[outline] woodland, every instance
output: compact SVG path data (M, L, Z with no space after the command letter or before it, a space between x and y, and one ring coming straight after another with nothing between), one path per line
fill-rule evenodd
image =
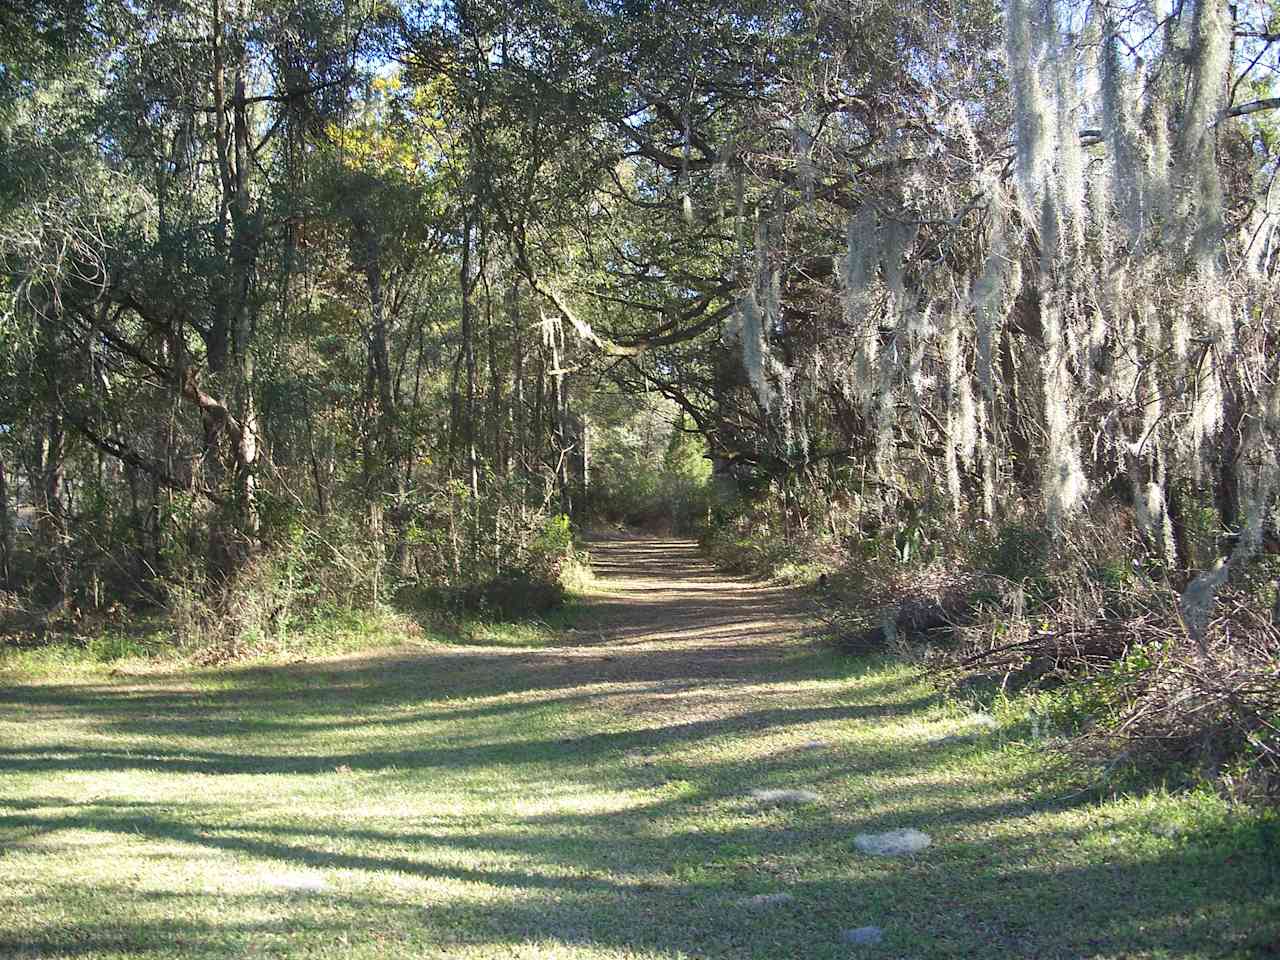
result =
M1207 776L1233 797L1280 797L1279 390L1280 10L1269 0L963 0L769 3L762 0L5 0L0 18L0 645L22 651L140 624L206 663L231 663L332 612L395 605L459 615L542 616L562 604L578 536L613 524L696 537L721 565L802 585L823 605L830 641L846 652L905 656L941 685L977 696L1030 696L1074 737L1073 752Z

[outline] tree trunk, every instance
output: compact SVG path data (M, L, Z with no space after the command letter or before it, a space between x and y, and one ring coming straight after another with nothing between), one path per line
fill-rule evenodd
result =
M461 330L465 368L465 392L463 400L462 425L462 438L465 450L470 494L473 501L478 500L478 459L476 445L475 416L476 386L476 365L473 294L475 281L472 275L472 249L473 223L469 213L464 225L462 256L460 270L461 304Z
M1216 506L1222 531L1228 534L1238 531L1242 522L1240 506L1239 474L1240 440L1242 429L1242 417L1239 396L1234 384L1224 375L1223 382L1223 426L1217 460L1217 481L1215 489Z
M1000 353L1001 375L1008 396L1005 425L1014 475L1024 495L1032 495L1037 491L1041 482L1037 459L1034 455L1030 433L1024 420L1023 393L1018 375L1019 365L1015 355L1014 333L1006 330L1000 338Z
M69 572L66 561L67 531L64 499L65 491L65 430L61 414L55 413L49 416L46 443L44 447L44 470L42 496L42 516L41 521L51 570L57 587L59 599L67 600L69 587Z
M512 429L515 444L514 457L517 469L527 473L527 434L525 400L524 338L520 323L519 306L519 282L513 282L508 292L508 312L512 332L514 396L511 405L513 422Z
M256 313L252 301L252 280L262 233L259 213L255 210L248 182L253 153L246 90L244 52L232 48L234 60L228 64L222 1L212 3L213 105L217 149L215 158L225 213L216 230L216 242L226 260L226 272L217 292L206 341L209 372L227 399L221 400L205 392L191 370L183 375L183 394L200 408L204 427L207 462L214 472L209 485L218 490L230 483L228 507L217 512L210 525L208 565L210 575L221 581L233 576L256 547L260 532L256 490L260 435L254 392L254 362L252 350ZM228 73L232 92L228 97Z
M1165 483L1166 510L1169 518L1176 557L1176 566L1180 569L1189 569L1193 563L1192 548L1188 534L1184 500L1183 485L1176 476L1168 476Z
M508 423L504 423L503 382L498 360L498 331L494 322L491 296L486 295L486 324L488 355L488 371L490 392L491 448L491 456L496 474L505 479L508 469L510 427Z
M550 338L552 369L551 373L552 393L552 419L553 455L556 459L555 480L559 496L561 514L569 515L572 510L572 497L570 489L570 466L571 444L568 427L569 410L564 380L565 376L564 336L562 324L556 324Z
M359 228L364 235L364 271L370 300L371 320L369 343L369 366L374 383L377 409L374 457L371 473L372 485L368 491L371 500L381 504L389 500L391 504L391 526L394 533L392 556L395 569L404 576L408 573L408 540L407 491L401 466L402 456L398 443L395 391L389 353L389 328L384 290L380 237L366 224Z
M529 448L534 463L539 465L540 478L545 478L543 471L544 437L547 418L546 414L547 398L547 366L546 359L547 347L545 343L539 343L537 347L537 374L534 394L532 415L530 419L531 435L528 439Z
M7 589L11 588L12 584L14 558L16 550L16 542L14 516L10 504L7 476L3 460L0 460L0 585Z

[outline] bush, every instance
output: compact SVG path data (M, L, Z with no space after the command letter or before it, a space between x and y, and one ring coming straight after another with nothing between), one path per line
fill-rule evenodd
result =
M501 569L495 575L465 587L456 594L454 604L460 611L507 621L540 616L563 605L568 594L560 579L566 563L573 558L573 537L569 518L561 513L547 517L522 552L520 565Z
M573 556L573 536L569 516L558 514L547 518L528 546L524 562L516 571L520 574L549 584L558 583L563 564Z
M487 618L508 621L543 615L563 605L566 598L566 590L559 581L537 578L524 571L507 571L485 582L467 587L458 597L461 610Z
M1041 524L1015 516L997 528L954 531L946 542L931 543L936 559L905 563L901 552L864 542L858 560L832 578L824 598L829 636L846 652L893 652L913 658L940 688L968 699L995 700L1015 695L1069 736L1061 740L1078 757L1167 775L1180 769L1192 778L1209 776L1234 796L1280 804L1280 633L1271 621L1277 563L1265 557L1232 572L1232 583L1221 592L1202 647L1191 639L1179 613L1179 592L1160 569L1142 563L1142 547L1123 513L1104 503L1096 516L1080 518L1068 536L1056 544ZM759 560L764 547L738 542L732 547L739 557Z
M249 559L230 580L213 582L194 564L169 584L164 609L179 644L206 662L220 662L284 646L291 631L331 611L376 608L384 595L384 561L381 545L371 541L357 526L334 521L326 526L308 527L296 522L275 532L275 543Z
M711 466L706 454L706 444L701 435L686 431L687 419L680 415L669 425L665 452L651 444L639 444L606 434L597 456L593 483L588 493L588 511L596 518L663 533L696 534L704 528L713 497L710 480Z
M1135 764L1165 768L1182 763L1226 785L1236 798L1280 804L1280 633L1247 594L1229 593L1220 600L1217 615L1211 620L1204 649L1190 640L1175 613L1129 622L1130 640L1126 655L1088 677L1085 687L1096 719L1080 736L1077 747L1086 753L1125 757Z
M1042 524L1034 525L1021 520L1001 525L990 542L977 545L977 554L974 558L976 568L994 576L1022 585L1023 590L1037 599L1047 598L1052 592L1049 582L1052 551L1052 540L1049 530Z
M564 604L567 594L563 582L567 574L581 578L573 547L573 532L568 516L530 510L514 513L498 526L504 536L501 542L470 550L448 545L448 539L430 545L419 539L414 543L417 570L430 574L401 584L398 599L430 616L452 618L476 616L507 621L540 616ZM434 563L426 562L427 551L441 550L446 556L435 555Z

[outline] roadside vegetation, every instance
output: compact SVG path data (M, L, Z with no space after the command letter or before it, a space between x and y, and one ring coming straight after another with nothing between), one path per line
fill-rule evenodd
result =
M584 552L574 548L566 520L553 518L535 541L522 567L505 569L501 575L455 588L443 577L426 589L420 583L381 579L386 573L372 569L366 584L351 577L353 564L320 564L299 545L285 555L263 554L251 578L239 580L235 598L208 596L196 583L174 584L168 602L140 610L123 608L83 614L71 607L52 618L11 596L0 610L0 677L54 677L155 671L187 666L231 665L248 661L283 662L398 646L407 638L482 645L537 646L554 643L564 630L572 628L595 582Z
M1056 732L1055 747L1104 784L1153 779L1171 786L1211 785L1233 799L1274 808L1280 801L1280 634L1275 619L1277 563L1266 555L1237 573L1236 581L1202 612L1188 607L1186 586L1195 575L1153 563L1129 513L1113 503L1077 520L1068 543L1058 542L1030 516L965 532L943 517L916 510L908 521L867 536L855 515L785 516L782 505L764 497L704 536L711 556L728 569L810 587L822 607L827 636L836 647L851 654L898 656L946 695L984 710L999 702ZM1192 544L1199 555L1212 557L1215 534L1209 532Z

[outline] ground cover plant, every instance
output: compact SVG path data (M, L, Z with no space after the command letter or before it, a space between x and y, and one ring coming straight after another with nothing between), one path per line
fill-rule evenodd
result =
M1112 796L1086 789L1055 763L1040 731L1012 707L987 717L947 704L908 667L889 661L845 658L804 634L811 615L804 594L718 575L688 543L628 539L594 548L602 586L580 628L560 646L539 649L440 644L425 638L382 651L201 669L138 666L127 675L5 680L0 695L0 955L18 957L362 956L655 958L812 956L1265 957L1275 950L1280 903L1274 820L1242 813L1210 791ZM876 854L912 835L926 834L929 844L897 857Z

